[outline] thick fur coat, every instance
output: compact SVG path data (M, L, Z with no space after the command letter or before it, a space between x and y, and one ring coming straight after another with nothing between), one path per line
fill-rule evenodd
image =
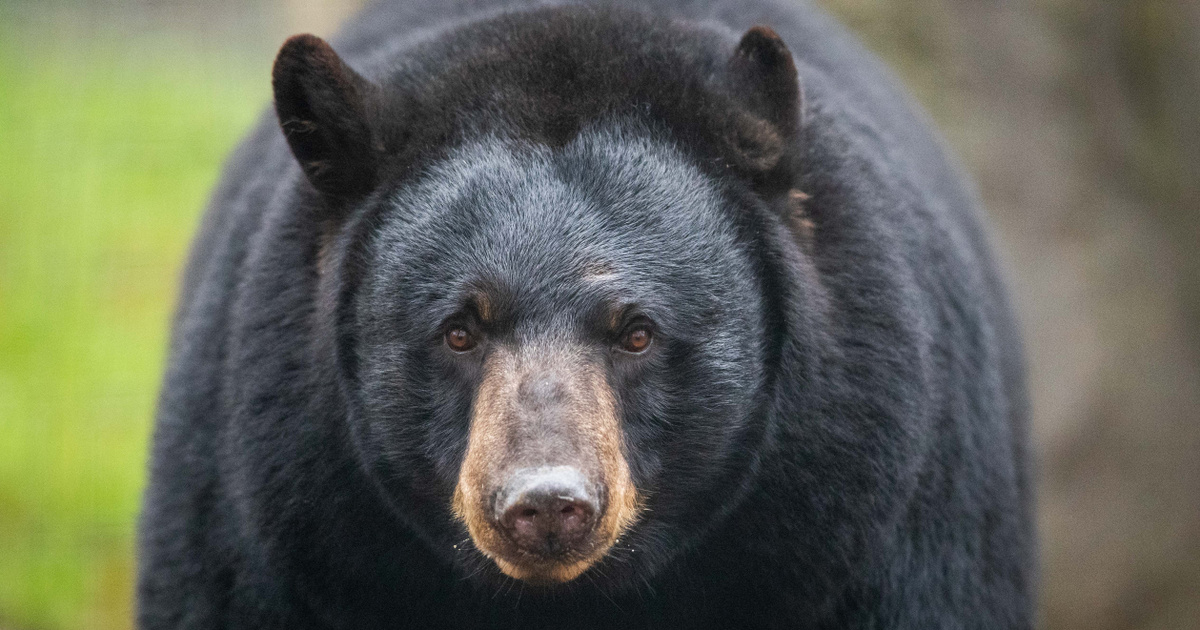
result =
M645 7L411 0L378 2L361 13L328 48L314 37L289 40L275 66L276 104L231 158L195 242L178 310L155 434L140 534L138 616L142 628L765 628L1030 629L1035 552L1026 446L1028 426L1019 337L973 193L922 118L884 70L844 30L807 3L769 0L671 0ZM591 454L600 500L597 531L571 569L528 569L471 493L541 441ZM537 409L575 409L548 419L592 418L568 435L547 424L503 434L530 414L517 380L505 399L504 377L573 374L539 395Z

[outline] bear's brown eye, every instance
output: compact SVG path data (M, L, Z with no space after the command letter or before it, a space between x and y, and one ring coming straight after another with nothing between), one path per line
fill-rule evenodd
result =
M465 329L460 327L456 327L448 330L445 335L447 346L451 349L457 352L467 352L477 344L473 335Z
M642 353L649 347L652 339L652 334L650 328L645 325L635 325L624 332L621 339L620 345L622 350L632 353Z

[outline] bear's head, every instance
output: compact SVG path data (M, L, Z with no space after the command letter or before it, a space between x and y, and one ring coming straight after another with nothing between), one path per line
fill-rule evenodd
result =
M748 487L769 432L770 387L782 337L780 282L764 235L789 226L778 210L796 201L788 179L801 99L791 55L770 29L754 28L735 45L709 31L687 31L638 15L550 11L503 17L424 44L425 65L383 64L361 76L319 38L298 35L283 46L274 69L276 107L282 130L306 177L298 181L320 236L321 309L328 317L353 448L387 504L429 545L468 575L502 575L544 585L569 582L593 568L594 581L627 582L651 574L722 520ZM712 57L684 59L670 39L687 35Z

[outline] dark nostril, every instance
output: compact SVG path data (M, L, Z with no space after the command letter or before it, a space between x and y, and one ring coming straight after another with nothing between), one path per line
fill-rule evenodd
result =
M560 553L582 544L590 533L598 506L582 474L572 467L562 466L518 471L497 497L497 523L518 546L528 551L546 554Z
M557 543L572 545L589 532L594 508L586 502L558 496L527 496L511 507L500 519L501 525L508 530L517 544L530 550L540 550L548 544ZM543 505L543 509L528 507L529 501Z

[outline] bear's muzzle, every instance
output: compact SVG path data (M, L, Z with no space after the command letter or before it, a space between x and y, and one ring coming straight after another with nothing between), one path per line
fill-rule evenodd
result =
M454 512L465 524L476 547L495 562L504 574L527 581L556 583L572 580L602 558L637 516L638 498L623 451L622 434L613 395L600 362L578 347L537 345L518 348L499 347L489 354L474 403L467 452L462 465L454 498Z

